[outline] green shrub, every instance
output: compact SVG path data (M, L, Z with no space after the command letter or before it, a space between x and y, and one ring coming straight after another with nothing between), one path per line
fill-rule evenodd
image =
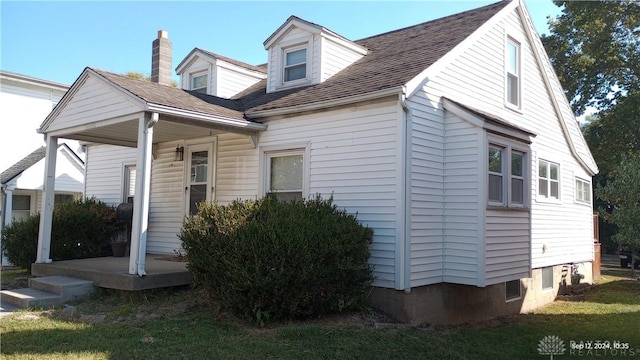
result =
M14 265L27 270L30 272L30 266L36 260L37 252L37 246L39 229L40 215L38 214L22 220L18 220L5 227L2 231L2 248L6 253L8 260Z
M188 260L188 267L195 285L207 287L210 294L241 316L246 316L261 324L271 319L303 318L357 308L363 303L373 279L371 268L368 264L369 246L373 233L371 229L362 226L353 215L337 209L331 200L316 199L293 202L279 202L272 195L256 201L235 201L226 206L201 204L198 215L187 218L180 235Z
M52 234L50 258L57 261L64 260L105 256L110 254L109 242L113 233L121 229L121 224L116 222L115 213L115 208L94 199L86 199L63 204L56 204L53 213ZM36 260L40 215L38 214L21 221L16 221L3 229L2 238L2 246L7 252L7 256L10 262L17 266L30 270L30 265Z

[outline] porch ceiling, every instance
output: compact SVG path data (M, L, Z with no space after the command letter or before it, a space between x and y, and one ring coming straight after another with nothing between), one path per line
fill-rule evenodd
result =
M215 135L226 132L242 133L248 135L255 134L255 130L243 130L228 126L172 116L168 115L160 115L158 122L154 127L153 143L163 143ZM92 128L79 130L71 133L65 133L62 137L76 140L88 142L135 147L137 145L138 125L138 119L133 119L114 124L110 124Z

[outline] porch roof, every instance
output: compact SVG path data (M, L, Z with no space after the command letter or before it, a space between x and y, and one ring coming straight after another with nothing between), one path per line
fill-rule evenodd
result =
M150 82L87 67L74 83L59 103L40 126L39 132L58 137L74 139L82 141L127 146L136 146L137 139L138 119L145 113L159 113L159 121L155 128L154 142L162 142L206 136L222 132L234 132L253 135L258 131L266 129L266 125L254 121L246 120L239 101L220 98Z

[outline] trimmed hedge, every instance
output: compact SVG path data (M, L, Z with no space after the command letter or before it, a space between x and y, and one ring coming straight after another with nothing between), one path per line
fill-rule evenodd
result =
M111 253L109 246L111 235L123 227L116 221L115 208L94 199L86 199L56 205L53 212L52 235L50 257L55 261L84 258L107 256ZM30 265L36 260L40 215L38 214L21 221L13 222L2 231L2 246L7 252L7 256L10 262L17 266L30 270Z
M187 219L179 236L182 241L188 260L188 267L195 285L205 287L210 294L239 315L248 317L262 325L271 319L288 319L313 317L325 314L358 308L362 305L373 281L372 269L368 263L370 242L374 231L361 225L354 216L336 208L332 200L315 199L292 202L280 202L271 195L256 201L235 201L225 206L201 203L198 214Z

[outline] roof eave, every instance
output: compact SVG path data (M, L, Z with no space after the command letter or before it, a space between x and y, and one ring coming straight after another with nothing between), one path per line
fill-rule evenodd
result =
M403 91L403 87L399 86L347 97L311 103L273 109L246 111L245 116L252 118L261 118L275 116L287 115L309 111L312 111L324 109L366 101L401 94Z
M199 112L176 108L160 104L151 103L147 103L145 111L154 112L159 114L186 118L198 121L205 121L211 123L217 124L251 132L262 131L267 129L267 125L240 119L236 119Z

